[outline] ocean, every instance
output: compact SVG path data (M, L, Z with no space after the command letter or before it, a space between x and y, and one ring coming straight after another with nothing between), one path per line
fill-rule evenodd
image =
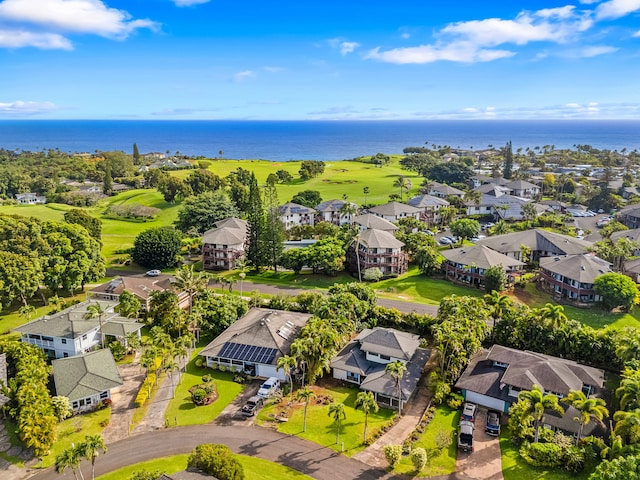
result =
M262 159L274 161L305 160L343 160L382 152L388 154L401 153L404 147L431 145L448 145L452 147L483 149L489 146L500 147L511 141L514 149L548 145L557 148L570 148L578 144L587 144L599 149L640 150L640 121L599 121L591 120L525 121L264 121L158 121L136 120L2 120L0 124L0 148L26 150L58 149L69 153L120 150L131 154L135 142L141 153L154 152L177 152L191 156L219 157L235 159Z

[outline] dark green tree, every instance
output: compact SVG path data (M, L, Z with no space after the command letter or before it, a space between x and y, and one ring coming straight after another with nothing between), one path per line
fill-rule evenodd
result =
M306 160L301 162L299 173L303 180L307 180L318 176L324 173L325 167L325 163L321 161Z
M485 289L489 294L494 291L501 292L506 288L507 279L504 269L501 265L495 265L485 270L485 275L484 279Z
M267 264L266 253L266 249L264 243L264 239L266 228L266 218L262 203L260 192L255 175L251 173L249 189L249 201L247 210L248 230L248 238L247 259L255 271L260 271L263 266Z
M0 307L9 307L14 301L19 300L25 307L28 305L27 301L37 292L44 277L42 271L40 261L35 257L30 257L10 252L0 250Z
M173 203L178 199L183 199L192 194L191 187L186 182L179 178L171 176L168 176L157 186L158 190L163 196L166 202Z
M133 161L134 165L140 165L141 163L141 158L138 147L136 143L134 143L133 146Z
M636 283L630 277L617 273L611 272L598 276L594 282L594 289L596 293L602 297L602 301L605 306L610 309L621 307L628 311L632 309L639 297L639 292Z
M291 202L312 208L314 208L319 204L323 202L319 191L311 190L305 190L299 192L292 198Z
M131 254L133 260L140 265L152 269L162 269L171 268L179 265L181 261L180 253L182 245L182 234L178 231L172 228L166 228L160 227L144 231L139 234L134 241L134 245Z
M175 223L176 227L183 232L187 232L193 229L201 234L214 227L216 222L227 218L239 216L239 212L234 204L228 197L224 191L218 190L216 191L208 191L186 199L178 213L178 217Z
M185 181L191 188L194 195L198 195L208 191L220 190L224 185L224 181L217 175L209 170L199 169L192 171Z
M101 241L102 227L102 221L99 219L92 216L82 209L72 209L64 213L64 219L67 223L71 223L83 226L95 240Z
M267 184L264 189L264 204L266 211L266 218L264 239L264 243L267 257L274 271L277 272L278 265L280 261L284 247L283 243L285 239L285 231L280 214L280 208L276 189L274 185Z
M220 480L244 480L245 477L243 467L232 452L226 445L218 444L201 444L195 448L189 457L188 462L188 467L201 470L214 477Z
M103 186L102 190L105 195L110 196L112 193L112 184L113 180L112 175L112 168L110 162L106 162L104 172L103 182Z
M451 233L455 236L460 238L461 242L467 239L473 238L479 234L480 230L480 225L478 221L473 219L465 218L453 221L450 225Z
M504 158L503 177L506 179L512 179L513 161L512 144L510 140L502 150L502 154Z

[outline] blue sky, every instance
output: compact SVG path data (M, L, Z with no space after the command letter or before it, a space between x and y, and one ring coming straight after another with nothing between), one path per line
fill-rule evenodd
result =
M271 2L203 0L0 0L0 119L390 119L556 119L561 118L640 119L640 0L498 1L459 0L333 1L278 0Z

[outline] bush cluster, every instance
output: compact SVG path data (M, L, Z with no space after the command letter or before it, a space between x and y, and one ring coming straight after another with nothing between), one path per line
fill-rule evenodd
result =
M150 390L156 382L156 373L150 373L145 379L143 383L140 388L135 400L135 406L138 408L144 405L149 398L149 392Z
M235 456L227 446L220 444L201 444L196 447L189 457L188 462L188 467L200 470L221 480L244 480L245 476L244 471L242 466Z
M116 204L110 206L105 213L107 216L121 218L140 220L153 220L161 211L160 209L153 207L149 207L137 204Z

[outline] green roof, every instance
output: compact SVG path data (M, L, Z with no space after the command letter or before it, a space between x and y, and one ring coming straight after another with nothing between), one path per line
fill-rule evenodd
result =
M122 385L123 382L110 350L105 348L96 351L72 357L57 359L52 362L54 382L57 395L68 397L71 401L89 397Z

